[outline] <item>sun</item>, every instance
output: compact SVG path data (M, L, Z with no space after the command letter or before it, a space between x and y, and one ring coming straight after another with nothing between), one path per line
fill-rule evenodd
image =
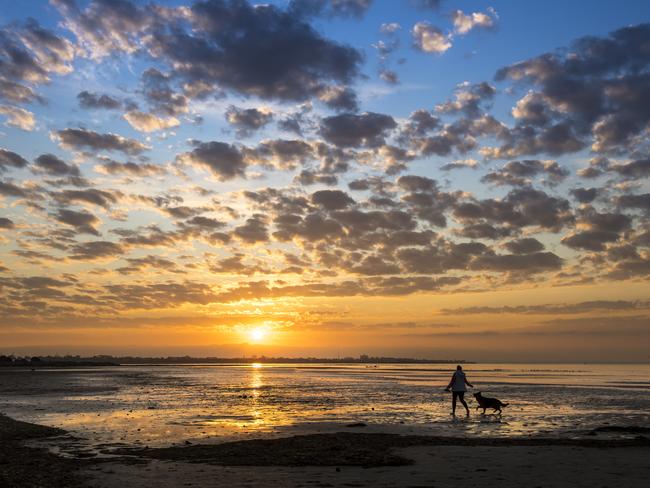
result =
M260 327L256 327L258 328L254 328L249 331L249 337L252 342L260 342L265 338L267 334L266 330Z

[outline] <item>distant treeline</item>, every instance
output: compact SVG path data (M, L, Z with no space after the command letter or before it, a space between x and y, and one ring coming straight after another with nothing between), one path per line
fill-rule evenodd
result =
M215 357L193 357L189 356L147 357L98 355L90 357L73 356L69 355L63 356L17 357L10 355L8 356L0 356L0 366L24 366L33 367L38 366L42 367L65 366L114 366L126 364L247 364L253 362L257 362L273 364L314 364L318 363L351 364L363 363L372 364L385 364L389 363L406 364L429 364L466 363L466 360L452 359L425 359L394 357L375 357L364 355L357 357L329 358L319 358L309 357L305 358L256 356L231 358Z
M69 356L61 357L57 356L37 357L18 357L11 355L0 355L0 367L55 367L101 366L118 366L119 362L108 360L105 358L94 357L90 358L84 358L77 356Z

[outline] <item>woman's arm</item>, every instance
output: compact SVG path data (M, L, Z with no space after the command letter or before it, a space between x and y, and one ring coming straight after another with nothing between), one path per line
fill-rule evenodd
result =
M473 388L473 385L468 381L466 375L465 378L465 383L469 386Z
M454 381L455 376L453 374L451 378L451 379L448 385L445 389L445 390L449 390L452 386Z

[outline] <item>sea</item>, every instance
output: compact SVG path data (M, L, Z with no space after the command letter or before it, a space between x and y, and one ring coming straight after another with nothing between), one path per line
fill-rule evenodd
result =
M456 367L452 364L267 364L256 362L249 364L225 365L128 365L105 367L21 369L0 367L0 412L16 419L65 429L75 437L97 445L170 445L189 442L206 442L336 431L386 432L469 437L547 436L576 438L597 435L627 436L626 427L650 427L650 364L468 364L463 367L473 387L466 395L470 410L469 418L459 404L456 417L451 416L451 394L443 391ZM488 410L484 416L472 394L477 391L508 404L501 416Z

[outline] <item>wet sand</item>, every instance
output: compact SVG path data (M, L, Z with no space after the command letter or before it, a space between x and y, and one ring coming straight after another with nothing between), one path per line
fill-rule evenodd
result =
M79 468L79 464L74 460L64 459L51 453L45 448L29 447L25 445L26 441L48 438L65 434L63 430L13 420L0 414L0 486L7 488L36 487L40 488L59 487L68 487L73 488L87 486L83 480Z
M100 488L145 487L169 488L183 486L220 487L297 487L301 486L444 487L460 483L464 486L591 487L645 487L650 476L650 440L642 433L626 431L627 438L611 439L577 439L513 438L460 438L368 433L358 431L239 441L216 444L187 445L162 448L105 448L96 459L62 458L30 443L38 439L51 438L50 444L71 442L62 430L16 421L0 415L0 487L96 487Z

